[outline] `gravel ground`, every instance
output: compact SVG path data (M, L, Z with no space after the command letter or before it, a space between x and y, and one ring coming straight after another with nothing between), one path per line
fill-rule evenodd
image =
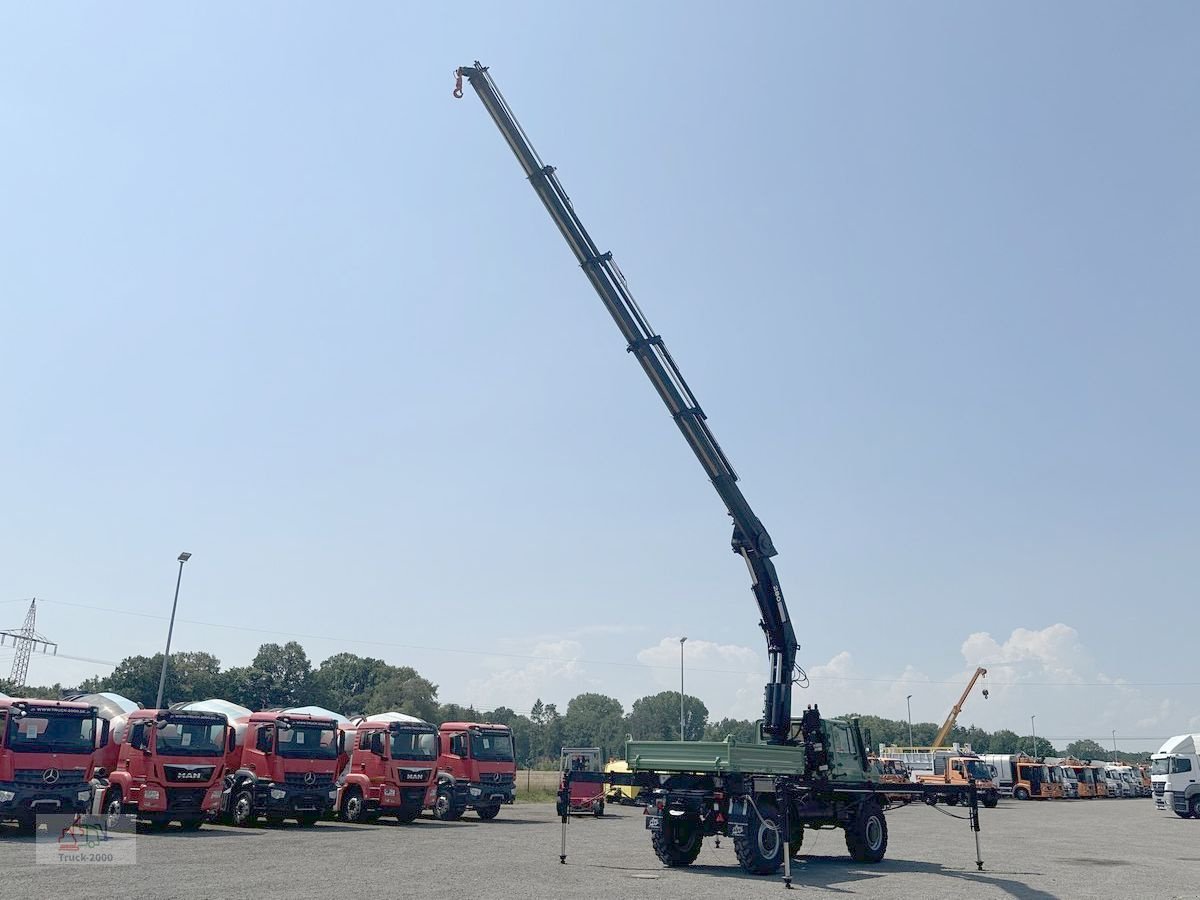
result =
M86 869L34 864L33 842L5 827L0 838L0 876L4 897L206 898L269 900L352 895L373 897L418 896L425 898L672 898L781 897L780 879L746 876L737 866L729 840L716 849L711 838L691 869L665 870L652 854L639 810L618 808L602 819L578 818L568 826L568 865L558 864L560 828L550 804L520 804L504 808L496 821L480 822L472 813L456 824L424 818L409 826L321 824L307 831L291 825L243 830L212 826L188 835L174 828L164 833L138 836L136 865ZM982 810L984 872L975 872L973 840L966 824L920 805L889 812L890 844L887 858L877 866L855 864L847 857L841 831L809 832L794 877L799 890L839 896L982 898L1200 897L1200 823L1155 811L1150 799L1003 803L996 810Z

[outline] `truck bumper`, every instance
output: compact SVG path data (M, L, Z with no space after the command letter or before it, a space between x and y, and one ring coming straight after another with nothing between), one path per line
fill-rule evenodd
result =
M513 804L515 800L515 783L487 783L471 782L466 785L466 801L470 807L491 806L497 803L504 804Z
M87 813L91 804L91 786L85 782L60 786L30 785L22 783L0 782L0 819L28 819L40 814L69 813Z
M324 815L333 809L337 792L335 787L331 785L319 787L299 787L275 784L275 787L257 786L255 793L256 811L264 815L291 818L299 816Z

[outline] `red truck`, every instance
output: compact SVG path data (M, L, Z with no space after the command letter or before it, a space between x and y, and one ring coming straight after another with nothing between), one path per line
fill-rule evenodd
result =
M438 770L437 730L430 723L402 713L390 712L353 719L342 727L344 743L337 789L336 808L341 819L348 822L374 821L383 816L392 816L402 823L413 822L425 806L433 804Z
M152 828L162 828L172 821L178 821L185 830L195 830L219 813L222 801L225 755L234 737L225 714L174 709L155 710L139 709L132 702L113 694L90 694L71 698L96 705L101 718L109 720L111 739L95 753L96 766L105 768L108 781L101 806L108 816L131 814Z
M225 821L238 826L250 826L263 816L269 824L277 824L290 817L304 827L310 827L332 809L337 795L335 784L341 737L336 719L282 710L254 711L222 699L179 704L172 709L224 713L232 723L234 738L232 748L226 752L221 815Z
M99 736L97 708L87 703L0 697L0 820L15 820L20 834L34 834L38 813L84 813L90 808L93 758L98 743L107 744L107 724L101 722Z
M505 725L485 723L447 722L439 727L438 788L433 808L436 817L443 820L457 820L469 808L473 808L479 817L486 820L495 818L503 804L512 804L515 800L516 763L511 729Z

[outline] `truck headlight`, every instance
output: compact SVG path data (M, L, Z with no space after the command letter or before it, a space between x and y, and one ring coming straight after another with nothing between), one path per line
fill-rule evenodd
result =
M77 800L83 802L88 802L91 798L91 792L92 791L88 790L77 792Z
M329 791L328 794L329 799L336 801L337 795L337 790L336 788Z
M273 800L282 800L286 798L287 794L285 790L279 789L270 789L270 795Z
M144 792L144 796L146 800L156 801L160 799L161 795L157 789L146 789Z
M469 789L472 797L478 797L482 795L482 790L478 788L473 787Z
M7 803L13 801L15 797L15 792L0 790L0 803Z

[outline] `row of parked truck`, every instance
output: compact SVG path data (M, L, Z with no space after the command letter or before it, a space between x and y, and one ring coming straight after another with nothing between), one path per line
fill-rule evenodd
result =
M440 819L453 820L472 809L481 819L491 819L515 799L515 765L511 730L506 725L452 721L437 726L397 711L353 719L316 707L253 711L221 699L179 704L166 709L145 709L117 694L75 695L63 700L0 698L0 820L16 821L20 830L33 831L38 813L85 812L133 816L150 829L178 821L185 829L197 829L208 819L242 825L291 819L307 827L330 815L351 822L368 822L386 816L409 823L427 808Z
M959 784L975 781L985 805L994 807L1001 796L1021 800L1109 797L1146 797L1153 793L1149 767L1111 764L1101 761L1086 761L1073 758L1036 758L1023 754L975 754L969 745L956 744L946 748L909 748L881 745L877 758L886 780L895 783L909 782Z

